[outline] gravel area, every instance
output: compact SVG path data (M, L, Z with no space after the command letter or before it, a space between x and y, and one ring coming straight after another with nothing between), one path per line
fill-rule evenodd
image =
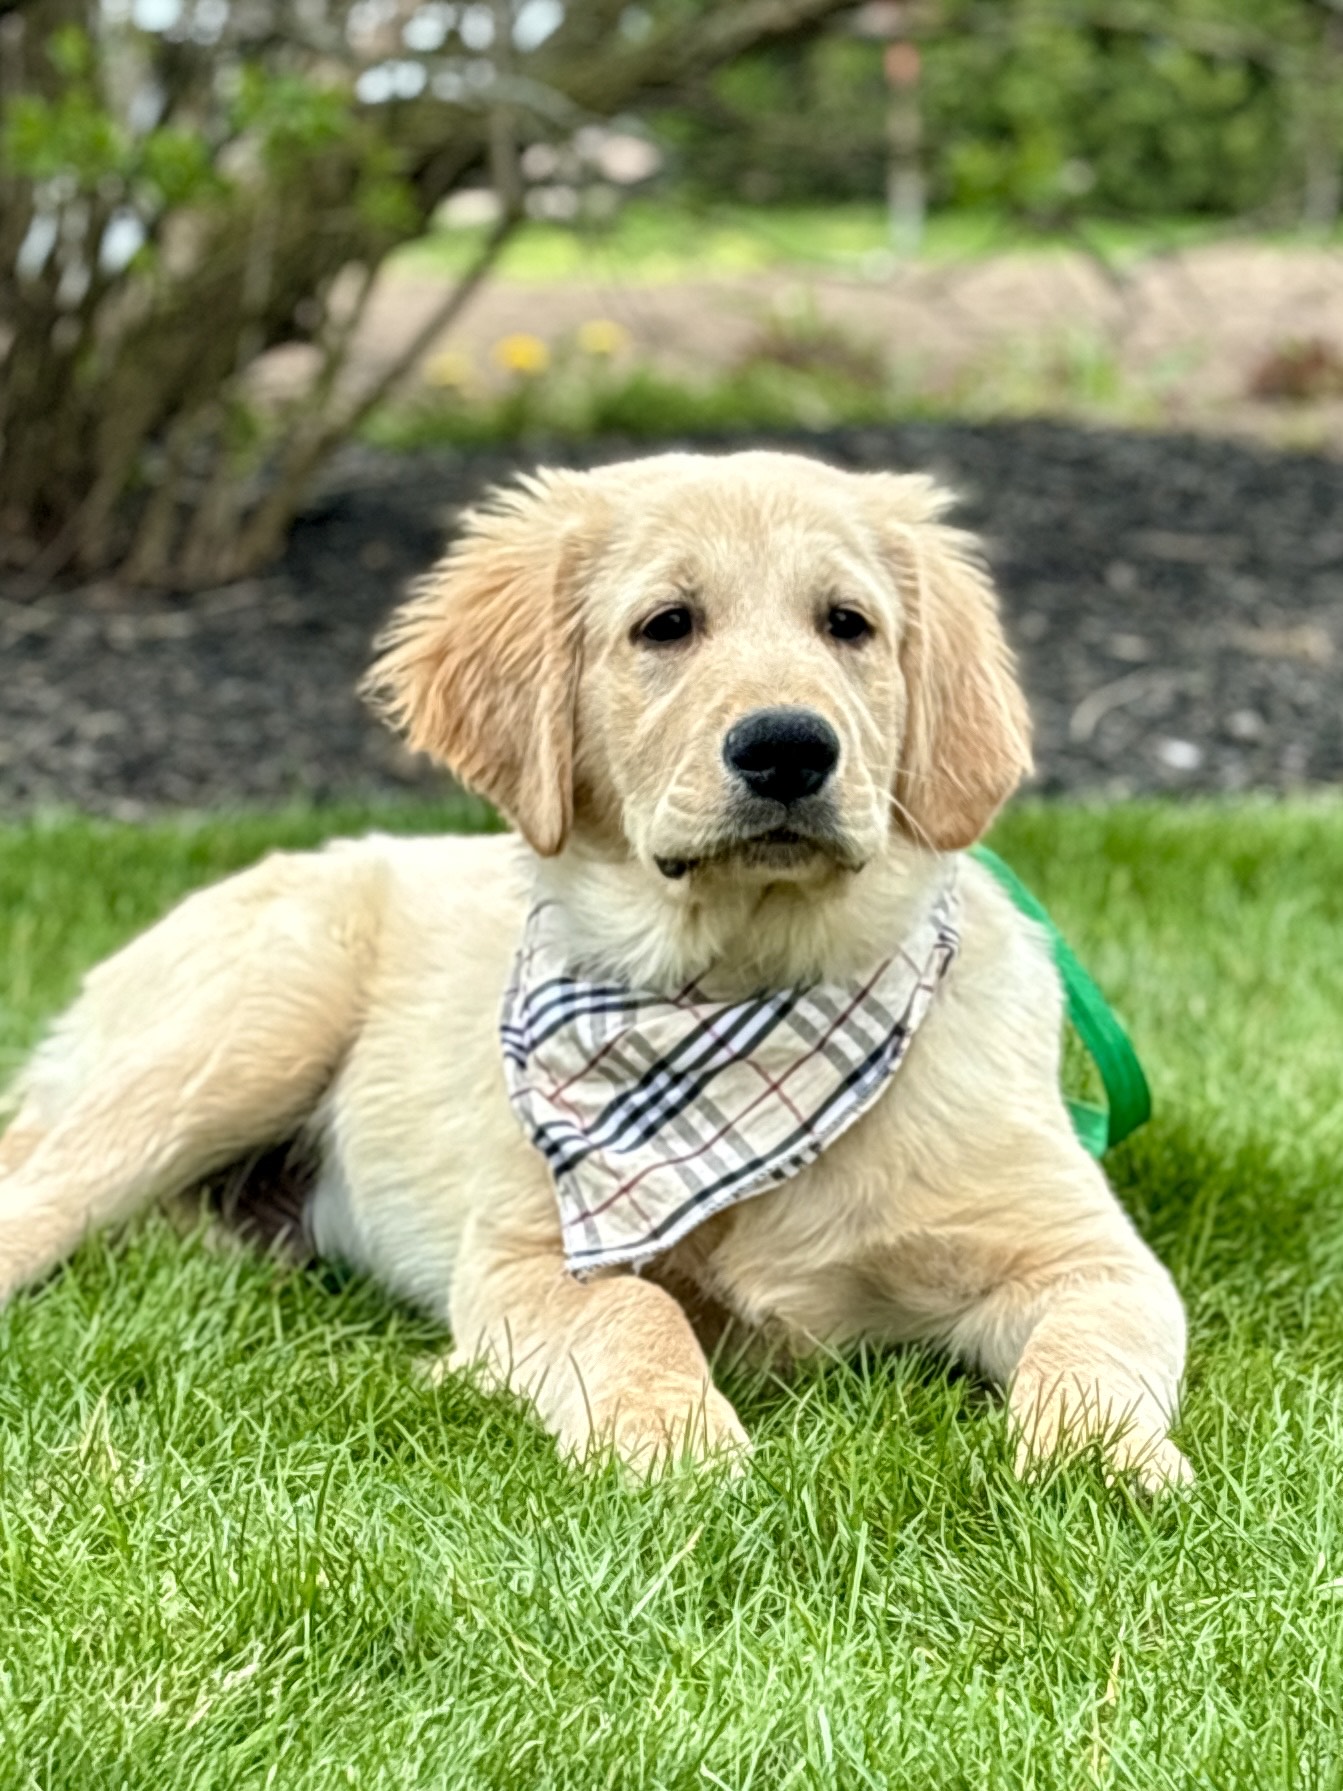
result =
M772 439L855 468L932 468L963 495L962 520L985 535L1034 706L1041 791L1101 794L1289 789L1343 779L1343 705L1339 701L1343 627L1343 461L1222 440L1023 423L980 426L925 424ZM0 813L60 804L131 819L170 808L344 797L431 789L435 779L365 714L353 692L373 635L407 579L436 556L458 506L517 463L504 454L389 456L358 448L348 454L296 530L285 558L269 575L185 599L132 596L102 583L20 604L0 582ZM562 448L547 458L582 465L632 452L626 443Z

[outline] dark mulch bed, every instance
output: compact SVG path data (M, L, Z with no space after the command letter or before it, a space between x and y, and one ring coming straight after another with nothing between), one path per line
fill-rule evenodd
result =
M986 536L1034 704L1042 790L1120 795L1148 791L1281 790L1343 777L1343 707L1339 702L1338 656L1343 650L1343 462L1202 438L1163 437L1032 423L979 427L934 424L839 431L786 442L855 468L933 468L965 496L963 519ZM284 561L268 576L186 599L129 597L101 585L20 604L0 591L0 812L58 803L132 817L161 808L415 791L432 782L362 710L353 692L373 635L407 578L435 557L459 505L515 463L502 454L389 457L357 449L298 527ZM550 454L575 465L619 456L619 443Z

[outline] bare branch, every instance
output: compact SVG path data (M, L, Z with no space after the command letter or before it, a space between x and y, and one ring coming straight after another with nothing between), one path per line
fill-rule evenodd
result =
M519 220L517 213L504 213L471 267L381 375L352 404L335 416L318 416L306 434L295 436L271 488L240 537L230 576L254 569L274 552L312 475L342 441L347 440L416 365L439 335L451 327L489 275Z

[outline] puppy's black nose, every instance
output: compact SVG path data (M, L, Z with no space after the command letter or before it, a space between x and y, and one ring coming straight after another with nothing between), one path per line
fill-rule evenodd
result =
M726 735L723 748L724 761L755 796L789 805L819 792L837 765L841 746L833 727L819 715L801 708L774 708L755 711L736 723Z

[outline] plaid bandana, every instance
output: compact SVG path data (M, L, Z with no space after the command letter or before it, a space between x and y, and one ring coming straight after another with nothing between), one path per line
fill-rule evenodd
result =
M567 1265L580 1275L605 1266L642 1263L667 1249L716 1212L774 1187L801 1169L872 1106L898 1068L959 945L954 877L949 874L902 948L860 979L773 991L736 1002L712 1001L693 983L672 997L586 979L571 969L557 940L557 905L543 902L530 913L503 1006L501 1037L510 1098L526 1133L546 1159L556 1184Z

